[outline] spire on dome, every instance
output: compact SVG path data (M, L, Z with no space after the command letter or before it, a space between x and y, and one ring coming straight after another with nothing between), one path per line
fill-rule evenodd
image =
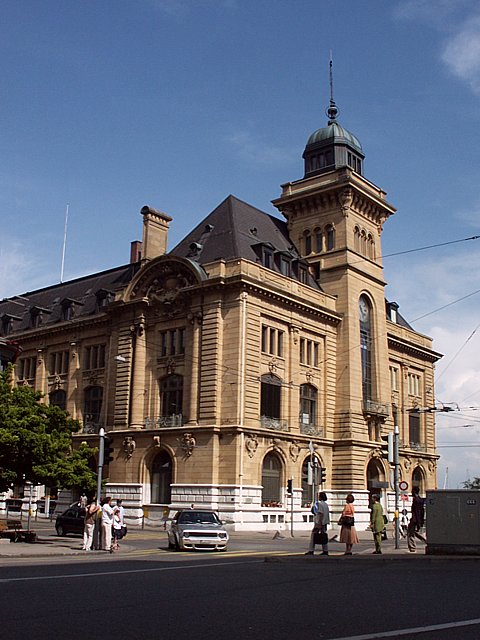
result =
M330 69L329 74L330 72L330 102L329 107L326 112L329 119L328 124L329 125L333 124L336 120L338 113L338 109L335 103L333 96L333 62L332 51L330 51L330 60L329 65Z

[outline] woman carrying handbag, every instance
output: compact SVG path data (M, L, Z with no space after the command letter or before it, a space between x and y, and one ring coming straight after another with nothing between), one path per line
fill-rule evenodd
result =
M346 496L346 501L342 513L338 522L341 526L340 539L340 543L345 543L346 545L345 555L352 555L352 550L353 544L359 544L359 539L355 527L355 521L354 517L355 511L353 505L354 497L351 493Z

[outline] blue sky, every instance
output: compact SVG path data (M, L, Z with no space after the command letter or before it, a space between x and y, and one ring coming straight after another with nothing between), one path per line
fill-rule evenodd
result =
M0 242L0 298L59 282L65 211L69 204L69 221L64 280L127 263L130 241L141 238L140 208L146 203L171 215L170 248L230 193L270 213L275 211L269 202L280 195L280 184L303 176L302 152L309 134L326 123L329 51L333 50L336 99L340 122L360 138L366 155L365 176L385 190L398 212L386 222L382 238L388 298L399 303L401 312L413 323L416 329L435 338L435 349L446 355L438 365L437 402L452 403L460 410L438 416L438 443L442 445L438 479L443 487L448 466L448 486L454 488L468 476L480 476L480 334L480 293L435 313L430 312L479 290L480 240L465 241L424 251L388 257L392 253L480 235L480 104L480 7L476 0L336 0L81 0L3 0L0 28L1 81L0 124L0 200L2 223Z

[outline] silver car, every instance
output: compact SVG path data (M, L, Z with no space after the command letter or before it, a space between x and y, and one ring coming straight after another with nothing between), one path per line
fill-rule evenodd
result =
M212 550L225 551L227 547L229 536L216 512L211 510L185 509L177 512L172 520L167 524L168 546L177 550L203 550L208 549Z

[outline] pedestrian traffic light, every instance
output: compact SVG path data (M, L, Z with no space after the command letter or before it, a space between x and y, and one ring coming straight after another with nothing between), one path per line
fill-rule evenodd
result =
M326 481L326 468L322 467L320 467L320 484L323 485Z
M114 451L113 444L113 439L112 437L104 436L104 446L103 465L107 465L114 460L113 455Z
M287 482L287 491L291 496L293 493L293 479L288 479Z

